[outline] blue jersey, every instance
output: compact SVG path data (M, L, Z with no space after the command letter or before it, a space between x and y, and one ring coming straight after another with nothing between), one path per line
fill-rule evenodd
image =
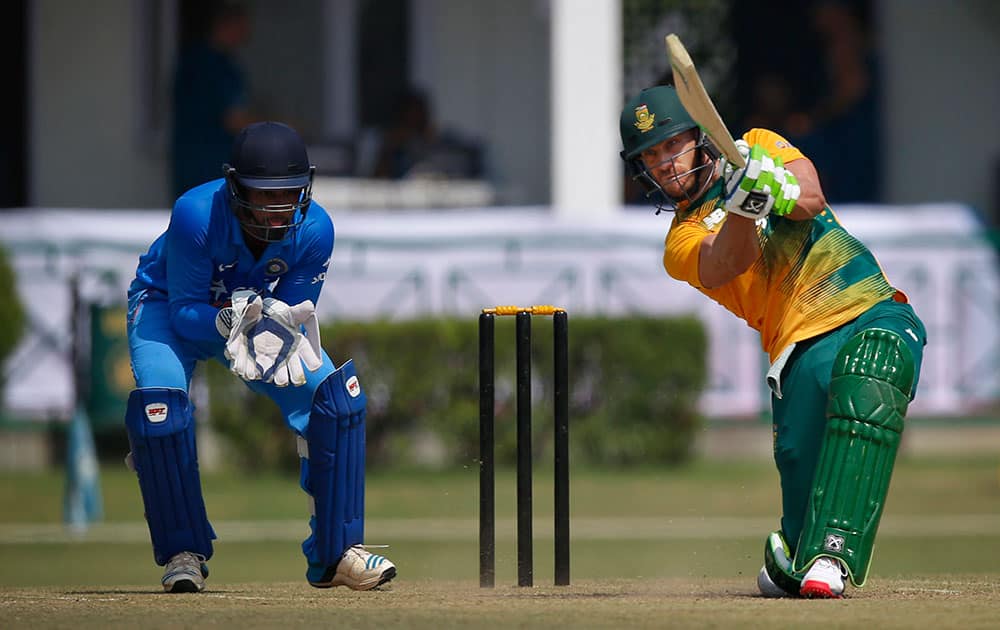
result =
M171 323L178 336L191 341L225 341L216 329L215 320L219 309L230 304L232 292L243 289L255 290L264 297L274 297L289 304L295 304L308 299L317 304L331 258L334 241L333 223L326 211L315 200L309 206L305 220L280 242L269 244L258 260L246 246L240 224L228 203L228 193L224 180L218 179L193 188L180 197L175 203L167 230L154 241L147 253L141 256L136 275L128 291L129 299L145 290L148 298L168 300Z

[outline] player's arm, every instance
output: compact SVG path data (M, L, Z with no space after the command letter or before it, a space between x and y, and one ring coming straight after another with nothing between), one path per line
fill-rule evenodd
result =
M707 234L702 240L699 249L698 272L701 285L709 289L723 286L748 270L759 257L761 250L755 217L737 213L731 208L728 217L719 232ZM799 196L787 217L793 220L807 220L823 211L826 203L816 170L811 161L804 157L798 157L784 166L798 180ZM765 210L760 216L766 216Z
M749 269L759 256L761 251L755 220L738 215L730 214L718 232L708 234L702 239L699 250L698 267L699 280L702 286L709 289L720 287L726 284Z
M800 189L800 195L792 212L787 215L789 219L798 221L811 219L825 209L827 204L819 179L818 174L812 162L807 158L803 157L791 161L785 164L785 168L797 178Z
M182 199L174 208L166 236L167 274L167 287L171 320L174 331L182 338L194 341L221 341L215 322L219 311L209 303L212 274L212 264L208 249L208 226L197 211L189 207Z
M753 220L731 214L719 228L708 228L701 220L680 220L676 216L666 238L663 259L664 268L671 277L688 283L699 289L717 289L748 269L755 262L760 250L756 227Z

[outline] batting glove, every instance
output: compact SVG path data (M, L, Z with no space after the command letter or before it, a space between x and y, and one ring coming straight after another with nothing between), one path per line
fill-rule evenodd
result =
M772 209L772 213L778 216L785 216L792 212L801 194L801 189L795 176L790 170L780 167L781 173L776 172L775 177L775 186L772 192L775 199L774 205ZM775 161L780 165L780 159Z
M727 162L723 170L726 193L725 207L728 212L756 220L766 216L772 212L780 216L784 216L791 212L800 194L800 189L796 179L792 173L783 167L782 159L773 157L760 145L756 144L751 147L741 139L736 142L738 150L745 156L746 164L744 168L737 168Z

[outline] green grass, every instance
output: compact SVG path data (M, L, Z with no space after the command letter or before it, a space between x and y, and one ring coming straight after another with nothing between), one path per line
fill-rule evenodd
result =
M370 472L367 486L368 542L392 544L387 552L401 571L391 590L373 595L313 590L305 585L299 543L306 532L306 500L294 476L209 474L203 479L208 512L220 535L211 564L211 599L156 597L160 569L153 564L135 476L117 467L101 470L106 520L77 542L60 529L63 481L60 471L0 476L0 627L55 626L99 627L145 623L166 611L178 625L241 625L249 627L328 625L334 617L353 628L389 624L418 627L507 626L539 627L570 623L584 627L743 626L790 627L807 620L800 602L769 602L752 596L765 534L778 525L778 476L769 462L702 462L674 470L572 471L572 588L545 587L552 581L551 476L539 470L535 477L535 590L514 589L514 474L505 470L497 478L497 590L480 591L477 585L478 470ZM854 593L834 623L906 627L939 623L944 626L987 627L1000 615L1000 457L915 459L904 457L897 463L868 588Z
M771 463L752 461L700 461L679 468L612 471L572 470L571 509L573 517L670 516L779 516L778 476ZM1000 455L970 459L938 457L917 459L901 457L894 472L887 510L888 514L998 514L1000 506ZM371 518L475 518L478 512L478 468L454 471L369 471L367 481L367 515ZM203 476L204 497L212 520L247 520L292 519L302 517L307 502L295 476L266 475L208 474ZM61 470L38 473L0 473L0 523L60 522L64 478ZM102 470L101 481L107 522L137 521L142 519L141 501L135 477L123 468L113 467ZM552 474L539 468L533 476L536 515L552 514ZM496 481L498 514L503 505L514 506L514 472L499 470Z

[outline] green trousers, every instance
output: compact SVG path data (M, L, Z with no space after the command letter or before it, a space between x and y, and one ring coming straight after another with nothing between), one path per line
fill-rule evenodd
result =
M870 328L882 328L897 332L911 349L915 363L915 376L910 399L915 395L926 335L923 324L909 305L888 300L877 304L858 318L831 331L797 343L781 374L782 399L772 394L774 457L780 478L782 494L782 527L783 533L794 555L803 525L804 517L822 444L826 420L825 416L833 362L843 345L858 333Z

